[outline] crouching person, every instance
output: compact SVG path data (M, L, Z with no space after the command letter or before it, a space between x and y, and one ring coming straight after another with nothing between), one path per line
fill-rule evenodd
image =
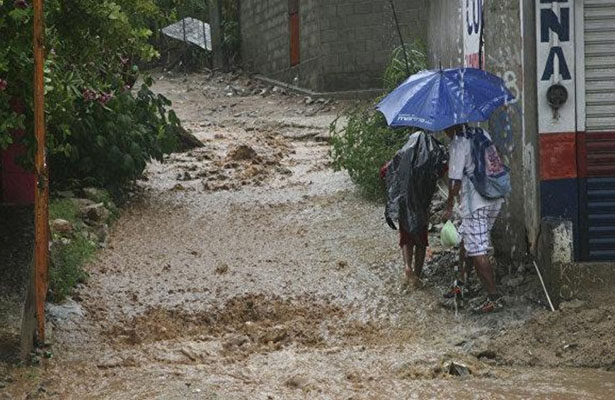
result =
M490 233L499 214L506 195L510 192L510 179L508 169L502 162L488 134L480 128L472 128L465 125L458 125L444 130L451 140L449 147L449 193L445 213L443 219L447 222L452 216L452 209L457 198L462 220L459 232L462 239L461 248L461 275L456 285L463 286L467 280L473 266L487 293L487 299L473 311L480 313L490 313L504 307L496 286L494 272L488 256L491 245L490 240ZM464 287L453 287L450 292L459 292ZM472 262L465 262L466 256Z

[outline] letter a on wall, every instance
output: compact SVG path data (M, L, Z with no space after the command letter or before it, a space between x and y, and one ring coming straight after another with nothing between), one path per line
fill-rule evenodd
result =
M575 8L573 0L536 0L536 12L537 73L537 84L539 128L539 133L553 133L576 132L576 126L575 39ZM561 85L565 87L568 93L568 99L557 112L552 109L547 100L547 92L552 85Z

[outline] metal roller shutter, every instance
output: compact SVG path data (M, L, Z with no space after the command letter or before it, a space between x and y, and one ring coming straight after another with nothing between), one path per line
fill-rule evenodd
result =
M615 260L615 0L585 0L584 5L585 70L586 132L585 138L586 158L586 178L583 183L585 198L581 205L581 219L584 226L584 258L588 260Z
M586 102L586 127L588 132L595 131L615 131L615 0L585 0L585 46Z

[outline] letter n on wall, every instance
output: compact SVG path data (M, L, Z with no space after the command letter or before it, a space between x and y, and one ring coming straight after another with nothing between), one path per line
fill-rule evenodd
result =
M293 66L300 64L300 30L299 7L299 0L289 0L289 7L290 39L290 65Z

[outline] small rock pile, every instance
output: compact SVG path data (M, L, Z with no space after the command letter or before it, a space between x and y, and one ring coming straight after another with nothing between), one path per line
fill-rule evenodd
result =
M109 230L109 222L111 218L114 205L108 202L100 202L100 198L104 198L103 191L95 188L86 188L81 191L81 195L77 196L73 191L58 192L58 196L72 202L77 211L76 216L76 220L72 221L65 219L57 218L50 221L50 227L52 242L52 251L59 246L64 246L70 244L79 234L94 243L101 248L105 248Z

